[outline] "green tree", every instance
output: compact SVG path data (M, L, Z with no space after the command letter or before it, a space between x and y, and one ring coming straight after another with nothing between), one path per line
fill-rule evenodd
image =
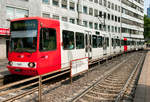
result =
M146 17L148 16L146 14L144 17L144 35L145 39L150 40L150 18ZM148 42L149 42L149 41L148 40Z

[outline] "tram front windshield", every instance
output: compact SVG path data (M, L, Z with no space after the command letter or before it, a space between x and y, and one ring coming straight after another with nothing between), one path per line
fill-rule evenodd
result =
M24 20L20 21L15 21L11 23L11 38L10 51L19 52L34 52L36 51L37 43L37 29L38 25L37 20Z

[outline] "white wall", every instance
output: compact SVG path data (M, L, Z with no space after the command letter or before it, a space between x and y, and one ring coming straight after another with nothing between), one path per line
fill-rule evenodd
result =
M6 39L2 38L0 38L0 59L5 59L6 57Z

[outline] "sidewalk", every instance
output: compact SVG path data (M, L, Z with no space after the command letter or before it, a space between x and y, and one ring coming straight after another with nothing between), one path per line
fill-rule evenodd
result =
M150 102L150 50L147 54L143 67L140 77L139 82L138 80L138 85L136 90L135 99L134 97L134 102Z
M3 75L8 74L8 68L7 70L6 66L8 62L8 60L6 59L0 59L0 76L5 76Z

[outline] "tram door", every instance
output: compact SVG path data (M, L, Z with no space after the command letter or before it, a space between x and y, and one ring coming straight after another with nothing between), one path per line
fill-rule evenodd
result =
M107 53L107 37L104 36L103 39L103 55L106 55Z
M85 56L89 58L90 59L92 59L92 47L91 36L90 32L86 32L85 35Z

